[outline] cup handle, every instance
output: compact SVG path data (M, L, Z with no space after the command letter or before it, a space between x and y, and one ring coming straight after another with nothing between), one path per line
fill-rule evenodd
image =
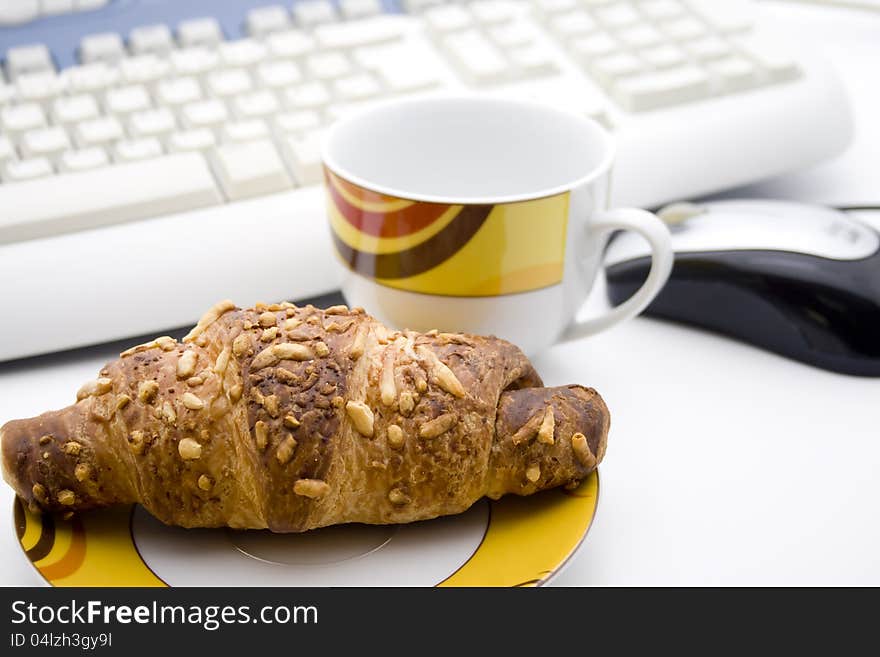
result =
M563 335L561 340L566 341L576 339L597 333L640 313L657 295L669 277L674 260L670 234L664 223L652 213L640 209L620 208L605 211L588 224L584 236L588 240L600 239L614 230L632 230L642 235L648 242L652 251L652 264L646 281L630 298L602 315L572 324Z

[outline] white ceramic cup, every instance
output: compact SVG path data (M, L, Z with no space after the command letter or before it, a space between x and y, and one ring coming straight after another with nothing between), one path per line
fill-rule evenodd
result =
M329 216L336 251L344 266L342 289L349 304L361 306L391 327L495 334L511 341L531 355L561 340L594 334L641 312L669 278L673 257L668 229L655 215L639 209L607 209L614 148L611 136L596 122L537 103L474 95L457 97L427 97L380 104L336 123L326 139L323 157ZM649 242L654 259L646 282L631 298L602 315L583 321L575 319L596 279L609 236L616 230L633 230Z

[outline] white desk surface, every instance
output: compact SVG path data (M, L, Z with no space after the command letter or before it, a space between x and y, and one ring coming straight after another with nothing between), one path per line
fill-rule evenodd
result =
M880 380L860 379L828 373L707 333L641 317L603 335L553 348L534 361L549 386L579 381L599 389L613 413L607 458L600 468L600 502L596 519L583 548L555 583L566 585L880 585L880 525L877 521L880 498ZM880 92L876 88L876 64L880 55L880 18L865 13L789 7L779 3L773 8L822 47L840 66L853 95L857 124L856 143L844 156L807 172L787 176L734 193L822 201L848 205L880 203L880 120ZM94 377L101 365L118 354L116 348L101 347L0 366L0 423L68 404L81 383ZM0 484L0 585L37 585L42 583L21 556L11 525L12 491Z

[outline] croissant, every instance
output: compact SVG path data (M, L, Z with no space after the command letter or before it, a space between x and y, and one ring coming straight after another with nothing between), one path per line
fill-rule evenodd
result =
M298 532L338 523L403 523L463 512L482 496L523 495L562 485L575 486L603 460L610 419L605 403L594 390L578 386L546 388L521 350L501 339L459 334L389 330L360 309L300 307L285 303L240 310L227 300L210 309L181 342L165 336L125 351L78 391L76 404L38 417L8 422L1 430L4 477L33 510L72 511L138 502L164 523L186 527L266 528L278 532Z

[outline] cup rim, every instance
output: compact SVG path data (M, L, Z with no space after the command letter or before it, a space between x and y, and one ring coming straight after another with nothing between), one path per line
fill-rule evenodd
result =
M341 119L332 125L322 146L322 164L337 176L366 190L408 201L456 205L495 205L527 201L550 197L574 190L595 180L609 171L616 155L616 145L609 131L593 118L581 115L530 99L518 99L476 94L445 94L433 96L383 100ZM597 137L603 145L604 153L599 163L584 175L559 185L528 193L465 198L445 195L412 193L399 188L374 183L346 169L332 156L333 144L342 128L355 121L400 105L426 105L437 101L484 102L506 103L512 105L527 106L568 119L576 118Z

